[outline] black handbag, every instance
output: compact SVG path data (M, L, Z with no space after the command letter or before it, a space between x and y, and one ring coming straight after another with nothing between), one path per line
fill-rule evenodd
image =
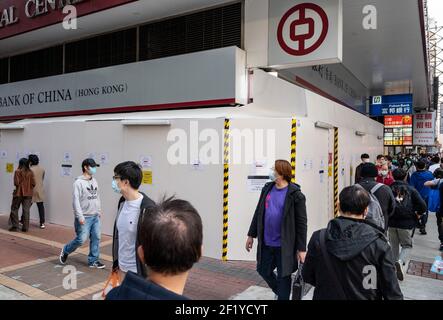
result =
M293 280L292 287L292 300L302 300L304 296L308 294L312 287L311 285L303 281L302 272L303 265L301 262L295 275L294 282Z

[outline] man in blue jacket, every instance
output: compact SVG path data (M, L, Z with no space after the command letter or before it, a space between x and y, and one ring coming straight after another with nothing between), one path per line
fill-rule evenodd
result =
M413 173L410 179L409 184L417 190L428 206L429 204L430 188L426 187L425 184L426 182L434 180L434 175L430 171L426 170L426 163L420 159L416 164L417 171ZM426 225L428 218L428 211L420 217L419 223L420 233L425 236L426 233Z

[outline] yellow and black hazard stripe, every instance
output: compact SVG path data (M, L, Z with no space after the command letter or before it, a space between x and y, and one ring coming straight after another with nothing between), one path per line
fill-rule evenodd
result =
M338 195L339 187L339 183L338 179L339 175L339 164L338 160L339 154L339 130L338 128L334 128L334 165L333 163L334 169L334 187L334 216L337 217L339 213L338 201L339 193Z
M292 119L291 138L291 159L292 173L292 177L291 182L294 183L296 182L296 153L297 133L297 121L294 117L294 119Z
M228 208L229 186L229 166L230 144L230 120L225 118L224 137L224 172L223 205L223 237L222 260L227 262L228 244Z

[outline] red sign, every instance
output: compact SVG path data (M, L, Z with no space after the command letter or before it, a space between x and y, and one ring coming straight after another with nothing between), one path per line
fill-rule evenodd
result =
M285 13L279 24L277 33L278 41L282 49L288 54L296 56L303 56L311 53L318 49L325 40L329 29L329 22L328 17L324 10L318 5L311 3L303 3L295 6ZM289 22L289 39L294 42L298 43L298 50L290 46L285 39L284 31L288 29L286 27ZM321 21L321 25L315 25L314 19L307 17L307 11L309 10L319 16ZM306 42L314 37L316 28L321 28L320 36L311 46L307 46ZM291 21L288 20L291 17L298 12L298 19Z
M75 6L77 10L77 16L80 17L117 6L136 1L137 0L57 0L53 1L43 0L0 0L0 40L20 34L62 22L65 16L62 11L64 6L71 4Z
M385 128L386 127L407 126L412 126L413 121L411 116L403 116L399 115L401 116L385 116L384 121Z

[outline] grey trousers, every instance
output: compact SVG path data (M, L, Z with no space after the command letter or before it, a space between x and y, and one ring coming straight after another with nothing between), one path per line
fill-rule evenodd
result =
M410 253L413 246L412 231L413 230L407 229L389 228L388 232L389 236L389 240L393 253L394 261L400 261L404 264L406 264Z

